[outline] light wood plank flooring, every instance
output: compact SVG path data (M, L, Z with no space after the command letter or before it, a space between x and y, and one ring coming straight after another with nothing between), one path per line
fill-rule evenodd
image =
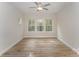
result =
M79 56L79 55L78 55L68 47L58 40L56 39L51 38L47 39L41 38L43 39L24 39L16 45L9 50L4 54L3 53L3 57L74 57Z

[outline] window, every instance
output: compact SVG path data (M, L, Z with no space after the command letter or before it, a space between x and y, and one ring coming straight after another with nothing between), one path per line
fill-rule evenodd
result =
M28 31L35 31L35 21L33 20L29 20L28 25Z
M45 23L46 28L45 26L46 30L47 31L52 31L52 20L46 20Z
M43 22L42 20L37 20L37 31L44 31L44 27Z
M28 22L28 29L29 33L31 31L42 31L40 32L44 31L48 32L49 31L53 31L54 24L53 20L49 19L41 20L34 20L30 19Z

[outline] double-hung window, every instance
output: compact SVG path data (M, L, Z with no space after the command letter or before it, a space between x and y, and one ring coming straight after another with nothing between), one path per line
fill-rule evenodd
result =
M37 20L36 24L37 26L37 31L44 31L44 25L42 20Z
M48 31L52 31L52 20L47 19L45 22L45 30Z
M28 31L35 31L35 21L33 20L29 20L28 23Z

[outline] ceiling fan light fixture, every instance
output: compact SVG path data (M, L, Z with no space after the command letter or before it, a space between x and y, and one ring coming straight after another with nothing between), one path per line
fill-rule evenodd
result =
M36 9L40 11L44 9L42 7L38 7L38 8Z

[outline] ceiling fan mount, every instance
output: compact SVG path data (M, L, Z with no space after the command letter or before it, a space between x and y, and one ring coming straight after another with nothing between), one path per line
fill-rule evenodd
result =
M42 4L42 2L34 2L36 6L37 7L31 7L29 8L34 8L38 11L47 10L49 9L45 7L50 6L50 4L49 3L45 4Z

